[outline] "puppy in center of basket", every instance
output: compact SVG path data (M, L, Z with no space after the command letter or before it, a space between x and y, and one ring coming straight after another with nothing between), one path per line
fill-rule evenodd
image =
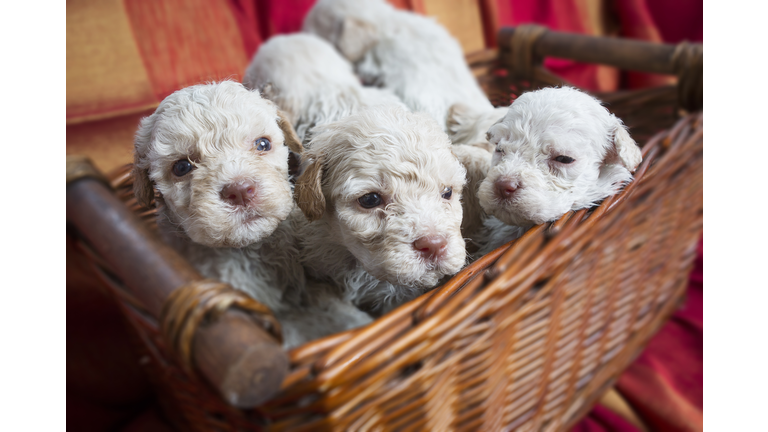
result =
M376 315L382 314L436 286L443 277L457 273L465 263L466 251L460 228L462 218L461 195L465 182L466 171L451 151L451 143L438 124L425 114L411 113L398 106L379 106L364 110L336 122L316 128L316 134L304 154L303 171L296 184L296 201L310 222L299 231L302 242L301 260L311 275L334 282L344 290L343 295L364 310Z
M296 218L304 218L295 208L288 170L289 149L300 154L303 150L292 128L273 103L246 89L240 83L225 82L197 85L179 90L166 98L152 115L142 120L135 141L134 189L140 203L147 205L154 195L153 185L157 189L158 227L162 238L183 255L205 276L226 282L268 306L282 324L285 346L294 346L312 339L370 322L370 318L320 284L308 286L298 256L294 225Z
M642 161L641 151L619 118L608 112L597 99L574 88L547 88L523 94L513 102L505 116L488 130L488 141L496 147L490 170L478 189L480 206L493 218L487 219L481 243L486 244L480 251L487 252L519 236L531 226L556 220L568 211L591 207L616 192L633 177L631 173Z

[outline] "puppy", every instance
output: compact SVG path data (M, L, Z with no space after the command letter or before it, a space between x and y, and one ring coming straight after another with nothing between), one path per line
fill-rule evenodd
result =
M315 34L332 43L346 59L355 64L356 71L364 84L391 89L411 111L428 113L445 131L448 110L454 103L461 102L467 105L474 111L482 112L493 108L468 68L460 45L445 29L431 18L405 11L397 10L383 0L319 0L306 16L303 26L304 31Z
M295 346L319 335L330 334L371 320L357 312L341 325L335 311L346 309L339 298L334 305L326 294L307 290L303 269L298 261L298 251L291 216L304 218L295 209L288 173L288 148L299 153L303 150L289 123L283 119L274 104L234 82L225 82L197 85L177 91L166 98L152 115L142 120L135 141L134 190L139 203L148 204L154 195L153 186L157 189L158 225L162 238L187 258L205 276L226 282L250 295L270 308L285 328L285 346ZM314 326L318 327L309 335L301 329ZM296 314L308 324L295 319Z
M451 140L454 144L466 144L487 143L487 132L490 127L502 119L507 113L508 107L487 108L480 110L460 102L453 105L449 110L446 122L449 136Z
M465 170L451 151L451 143L438 124L427 115L411 113L400 107L377 106L319 128L304 155L304 171L296 183L296 201L310 222L299 231L302 241L301 260L310 275L333 282L342 289L344 298L373 315L380 315L436 286L443 277L458 272L465 263L466 253L460 229L462 218L461 195L465 182Z
M375 88L364 88L354 74L351 64L346 60L327 42L314 35L301 33L282 36L274 36L261 45L247 69L243 81L246 88L257 89L262 92L262 96L268 98L279 106L295 129L302 143L306 144L311 140L313 128L348 116L363 108L378 105L402 105L398 98L389 91Z
M478 189L480 206L497 219L488 219L484 252L515 238L531 226L555 220L569 211L590 207L616 192L633 177L631 173L642 161L641 151L621 121L602 106L599 100L574 88L551 88L525 93L515 100L502 120L488 130L488 140L496 147L491 168ZM511 226L504 229L502 223Z

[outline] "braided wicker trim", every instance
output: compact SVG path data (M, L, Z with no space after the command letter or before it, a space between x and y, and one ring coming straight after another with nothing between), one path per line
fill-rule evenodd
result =
M678 87L678 96L679 104L688 111L695 111L703 108L703 47L699 44L693 44L686 42L681 42L676 48L672 57L673 68L679 80Z
M111 188L110 184L106 177L94 166L90 158L80 155L68 155L66 158L66 181L67 185L75 181L86 177L96 179Z
M534 55L534 46L541 36L547 32L547 28L539 25L521 25L516 28L510 41L511 52L508 61L510 71L514 76L527 79L532 79L535 75L535 69L541 66L542 62L542 58Z
M243 293L234 289L229 285L212 279L205 279L190 283L173 291L164 304L160 318L160 330L168 345L169 350L180 362L183 367L189 372L192 366L191 355L193 338L198 327L214 320L230 307L236 307L245 311L263 328L282 343L282 332L278 322L267 307Z

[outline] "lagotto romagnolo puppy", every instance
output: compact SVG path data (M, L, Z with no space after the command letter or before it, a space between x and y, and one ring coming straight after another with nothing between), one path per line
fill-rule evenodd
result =
M489 228L485 242L484 252L515 238L531 226L556 220L568 211L590 207L616 192L633 177L631 173L642 161L641 151L619 118L612 114L595 98L574 88L547 88L523 94L515 100L502 120L488 130L488 140L495 148L492 165L478 192L480 204L485 211L496 218L489 218L486 223Z
M292 216L304 218L295 207L288 172L288 149L299 153L303 150L289 123L284 120L274 104L234 82L225 81L185 88L167 96L152 115L142 120L135 141L134 190L139 203L148 204L157 188L158 225L162 238L185 256L202 274L228 283L268 306L283 325L285 346L294 346L311 339L359 325L370 320L351 305L327 294L321 285L312 290L306 286L303 268L299 262Z
M379 106L360 111L356 114L319 128L303 156L303 172L296 182L296 202L310 221L299 231L302 241L301 260L310 275L333 282L343 290L343 295L364 310L376 315L382 314L436 286L443 277L458 272L466 262L465 244L460 231L462 212L460 200L465 180L465 170L452 152L449 139L436 122L425 114L411 113L400 107Z
M306 16L303 26L304 31L316 34L332 43L346 59L354 63L356 72L365 84L390 89L414 112L425 112L434 118L445 131L448 109L459 101L470 107L472 111L482 112L494 109L467 66L460 44L434 19L407 11L397 10L383 0L319 0Z
M360 109L371 106L386 104L403 105L392 92L383 89L363 87L354 73L351 64L345 59L326 41L312 34L299 33L295 34L274 36L260 46L245 73L243 83L247 88L259 90L264 97L276 103L284 113L293 126L302 143L307 144L312 136L312 129L316 126L323 125L355 113Z

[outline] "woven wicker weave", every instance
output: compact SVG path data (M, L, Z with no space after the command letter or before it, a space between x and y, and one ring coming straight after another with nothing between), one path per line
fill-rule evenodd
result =
M626 123L643 150L644 160L635 173L635 181L594 209L569 213L555 223L537 226L516 241L485 256L440 287L404 305L363 328L335 335L290 351L290 371L277 397L252 410L237 409L226 403L210 385L172 360L157 323L117 279L104 272L137 336L138 344L149 359L151 375L167 414L182 430L564 430L584 415L675 309L683 296L696 245L702 229L703 116L699 111L687 115L677 105L677 88L673 87L598 96ZM556 78L538 70L526 79L519 79L503 67L503 53L488 52L469 57L481 83L495 104L508 104L519 92L556 82ZM112 176L114 190L134 210L150 222L154 211L140 208L132 196L130 175L127 169ZM99 269L108 269L111 264L90 253Z

